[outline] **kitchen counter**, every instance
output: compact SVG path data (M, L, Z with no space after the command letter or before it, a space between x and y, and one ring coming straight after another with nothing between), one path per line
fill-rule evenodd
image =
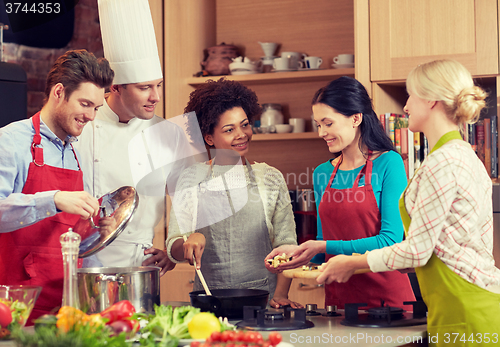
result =
M350 327L339 324L345 318L342 316L334 317L314 316L310 316L306 318L315 324L313 328L285 331L280 331L284 341L289 343L296 347L304 347L327 346L333 345L338 346L394 346L417 345L422 344L423 346L428 345L424 342L426 335L426 325L421 325L405 327L381 328L372 328ZM267 338L268 332L261 331L262 335Z
M342 316L333 317L315 316L308 316L307 319L314 323L314 327L306 329L279 331L283 337L283 342L289 343L295 347L340 346L346 346L353 347L357 346L378 347L382 346L386 347L393 346L414 346L419 345L426 346L426 325L420 325L405 327L375 328L350 327L339 324L345 318ZM15 344L11 341L0 341L0 347L15 347ZM188 305L191 303L185 302L168 302L163 304L173 306ZM259 331L266 339L269 333L265 331ZM237 323L239 320L229 321L233 324ZM28 327L27 330L33 331L33 327ZM341 309L338 313L343 313Z

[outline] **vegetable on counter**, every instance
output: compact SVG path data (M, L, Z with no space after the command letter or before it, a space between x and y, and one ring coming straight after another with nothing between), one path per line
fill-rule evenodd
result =
M138 320L132 318L136 312L135 308L130 301L126 300L122 300L114 304L100 313L100 316L106 320L106 325L108 325L113 329L114 333L118 334L124 332L132 337L138 331L140 326Z
M191 321L188 324L188 331L192 339L206 339L214 332L221 332L221 325L218 318L214 314L207 312L200 312L192 317Z
M212 346L225 347L241 347L245 346L250 347L274 347L283 341L281 334L275 331L270 332L266 341L258 331L229 331L217 332L212 333L204 342L195 341L190 344L190 347L208 347Z
M28 306L24 303L17 300L0 299L0 340L6 338L10 338L11 332L22 327L25 323L29 316L29 310Z
M0 326L3 328L7 328L7 327L12 321L12 315L10 307L8 306L2 302L0 302Z
M163 340L169 335L177 339L186 339L191 338L188 331L188 324L192 317L199 313L201 309L190 306L183 306L172 308L172 306L154 305L155 315L153 316L142 330L142 332L150 332Z
M22 329L18 329L12 333L19 347L39 347L76 346L80 347L95 346L117 347L126 346L152 346L173 347L177 346L180 339L187 339L194 338L199 339L207 337L208 342L212 333L223 334L223 336L231 336L236 333L233 326L226 322L221 322L214 314L206 312L200 312L200 309L190 306L182 306L173 308L170 306L154 305L155 314L135 313L135 309L129 301L116 303L99 314L93 314L89 315L73 307L63 306L56 315L45 315L35 320L35 334L29 333ZM144 326L138 335L139 319Z

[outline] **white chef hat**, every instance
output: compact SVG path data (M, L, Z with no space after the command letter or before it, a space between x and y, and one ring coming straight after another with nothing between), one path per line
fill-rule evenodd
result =
M158 79L163 77L149 5L148 0L98 0L98 6L104 54L115 74L113 84L122 84L146 82Z

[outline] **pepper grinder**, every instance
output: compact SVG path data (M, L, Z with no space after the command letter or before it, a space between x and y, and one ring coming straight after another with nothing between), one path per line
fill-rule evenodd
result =
M62 306L70 306L79 309L79 302L77 282L77 263L81 238L78 233L73 232L72 228L69 228L67 232L61 235L60 239L62 251L64 270L64 280L63 291Z

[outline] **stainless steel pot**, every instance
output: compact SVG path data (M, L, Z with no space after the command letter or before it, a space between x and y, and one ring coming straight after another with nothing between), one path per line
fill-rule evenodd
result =
M142 267L118 267L86 268L78 269L77 275L78 279L78 289L81 309L88 314L99 313L113 304L122 300L129 300L134 306L137 312L154 313L154 304L160 305L160 267Z

